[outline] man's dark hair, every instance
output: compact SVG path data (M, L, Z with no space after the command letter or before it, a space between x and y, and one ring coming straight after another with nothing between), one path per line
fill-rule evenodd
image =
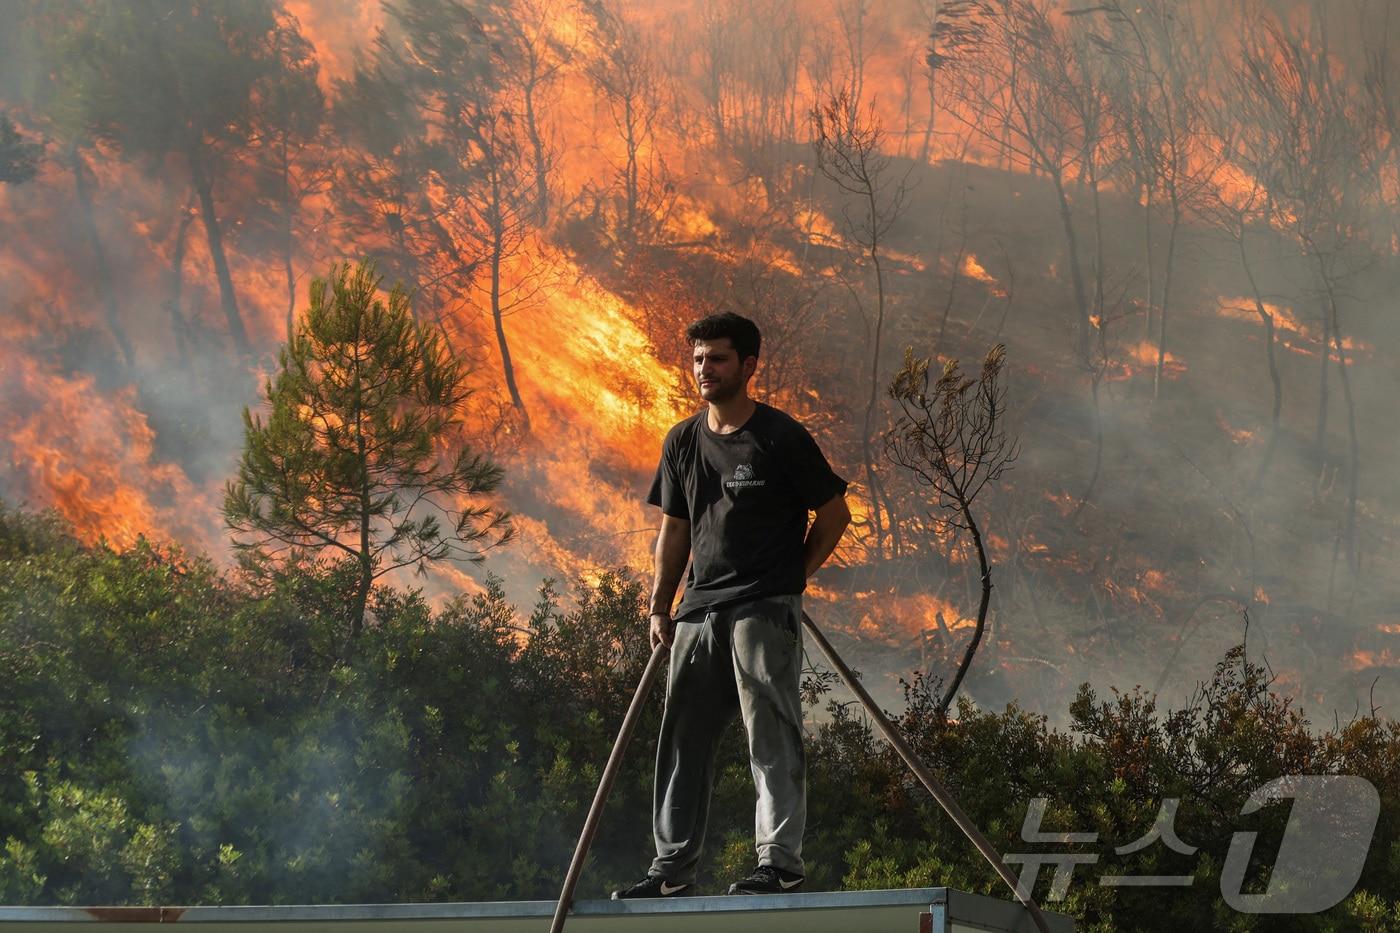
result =
M760 351L761 337L758 327L750 320L733 312L723 312L704 317L690 324L686 330L686 338L692 344L698 341L710 341L722 338L729 338L737 352L741 362L748 357L757 357Z

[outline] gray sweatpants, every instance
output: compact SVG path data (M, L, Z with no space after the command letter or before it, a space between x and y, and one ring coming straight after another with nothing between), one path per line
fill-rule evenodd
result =
M693 883L705 835L718 747L724 730L740 712L747 734L752 775L756 790L755 841L758 863L804 874L801 849L806 817L806 782L800 692L801 662L801 594L770 597L691 614L677 621L671 652L665 711L660 731L656 768L653 819L657 855L649 873L676 882Z

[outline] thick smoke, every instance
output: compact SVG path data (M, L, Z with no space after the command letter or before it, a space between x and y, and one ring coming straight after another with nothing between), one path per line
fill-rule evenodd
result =
M241 409L256 405L286 330L288 260L297 296L334 261L370 255L418 288L418 307L477 368L473 440L502 460L522 539L478 568L440 569L425 584L437 596L476 586L485 569L502 575L516 604L527 607L542 576L588 575L617 564L647 574L654 517L639 503L665 428L693 409L678 330L687 319L724 305L758 317L769 336L759 388L810 423L859 498L868 496L860 433L873 344L876 274L851 237L862 207L818 172L810 142L812 104L843 87L883 129L888 183L907 187L904 206L881 242L886 308L879 363L886 383L904 352L976 361L996 342L1008 345L1011 418L1024 452L1012 472L978 504L995 563L991 627L964 687L991 707L1016 699L1059 720L1079 682L1160 689L1165 703L1181 702L1225 649L1243 638L1308 709L1350 711L1355 703L1392 701L1400 587L1394 563L1394 398L1397 162L1386 101L1400 101L1391 24L1380 9L1356 18L1335 5L1273 2L1270 21L1303 62L1326 36L1328 72L1353 92L1369 164L1343 165L1327 190L1355 220L1311 256L1284 222L1246 228L1247 271L1237 244L1196 207L1185 208L1169 248L1170 205L1155 193L1151 254L1144 249L1144 206L1127 161L1104 166L1095 198L1078 155L1066 150L1063 202L1048 171L974 107L976 74L996 49L948 46L932 3L641 3L579 7L536 0L470 6L485 34L538 55L490 61L486 80L512 121L524 125L527 85L551 184L549 218L529 226L502 269L517 302L501 315L523 404L507 392L470 198L452 201L453 178L440 167L404 188L403 140L452 144L416 107L433 101L413 37L435 27L348 0L268 7L271 16L307 41L326 109L302 143L322 161L303 171L290 249L259 168L266 122L207 128L213 201L231 278L223 287L188 155L148 134L172 130L133 102L129 124L86 133L62 77L85 4L21 4L0 41L0 109L43 154L34 179L0 185L0 290L5 297L0 442L11 462L0 483L6 502L61 509L88 536L128 546L138 532L229 557L218 502L242 445ZM875 553L868 528L855 529L809 602L889 704L912 669L951 678L977 606L968 556L930 531L900 555ZM1227 112L1238 98L1227 69L1241 42L1264 38L1252 4L1179 3L1191 36L1221 39L1220 72L1191 87ZM1348 386L1332 358L1323 444L1315 441L1323 369L1323 321L1332 300L1346 341ZM1064 211L1097 320L1080 353ZM886 460L877 464L912 530L935 508ZM1255 293L1274 310L1283 415L1271 442L1273 388ZM1154 392L1164 279L1168 248L1174 262L1163 372ZM1348 536L1350 410L1359 446L1356 533ZM1040 89L1040 104L1075 112L1068 78ZM1090 18L1061 3L1046 14L1057 30L1087 29ZM232 287L252 350L239 354L225 309ZM1122 126L1102 142L1103 153L1130 151ZM532 180L531 146L521 146L515 168ZM404 2L397 9L432 17L437 6ZM1194 158L1221 157L1220 143L1201 143ZM944 606L946 634L928 613ZM891 412L881 390L879 431Z

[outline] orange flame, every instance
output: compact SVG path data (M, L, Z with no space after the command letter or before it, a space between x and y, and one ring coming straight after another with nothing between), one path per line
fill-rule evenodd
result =
M1301 321L1290 307L1271 302L1262 302L1263 309L1272 319L1277 339L1287 350L1304 355L1313 356L1320 353L1322 338L1316 325ZM1243 297L1227 298L1221 297L1219 304L1219 313L1225 317L1249 320L1262 325L1253 299ZM1374 349L1369 344L1344 335L1340 343L1347 354L1347 364L1351 365L1358 354L1367 355Z
M211 497L195 489L179 467L157 461L154 451L155 435L143 414L136 409L134 393L130 388L113 393L99 390L91 376L68 377L43 369L32 358L11 358L0 370L7 405L0 412L0 436L7 446L10 466L20 485L10 493L23 504L54 508L86 539L104 538L119 549L132 546L140 535L157 541L213 544L215 537L200 520L212 512Z

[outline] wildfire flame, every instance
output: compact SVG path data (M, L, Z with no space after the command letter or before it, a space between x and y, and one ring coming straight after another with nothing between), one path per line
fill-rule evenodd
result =
M963 275L980 282L991 284L996 284L995 278L988 273L973 253L969 252L964 257L960 270Z
M608 228L619 208L599 194L635 170L634 182L656 171L657 199L639 207L657 234L657 267L690 263L715 277L753 260L776 275L808 280L824 317L790 327L839 350L877 340L858 210L821 198L800 111L848 70L866 84L861 100L885 129L879 155L916 185L953 164L1001 180L969 196L1023 217L1051 203L1046 167L1028 168L1023 145L999 151L997 133L949 84L956 49L929 54L930 21L901 6L854 4L862 30L837 43L827 5L789 4L803 46L776 100L759 99L780 31L743 4L631 3L617 9L651 58L660 104L631 152L589 66L603 44L588 12L606 6L519 0L510 11L539 37L548 70L538 101L543 136L558 152L551 170L559 212L498 269L504 290L535 293L501 318L523 412L501 387L505 365L488 302L476 286L424 309L474 367L473 431L505 469L504 506L514 511L518 544L492 559L491 568L530 583L541 576L592 579L609 567L649 568L657 515L641 503L667 427L699 407L682 360L670 359L652 307L571 239L565 226ZM2 492L10 502L55 508L86 538L128 547L142 536L228 554L217 508L240 443L229 415L255 397L288 326L288 266L300 306L308 279L336 261L383 252L404 206L389 198L372 206L380 225L353 231L335 215L336 196L314 190L301 206L308 221L286 256L275 256L255 231L260 197L250 151L230 150L214 198L230 259L230 276L254 352L234 361L204 214L175 153L161 165L139 165L104 140L85 149L97 240L107 244L114 282L100 288L71 173L52 144L32 183L0 186L0 218L9 234L0 250L0 280L10 304L0 321L0 439L10 463ZM921 220L911 214L882 232L883 339L888 353L928 334L900 276L922 271L967 279L978 300L1009 297L1007 285L1029 274L1028 294L1052 310L1092 268L1085 154L1109 155L1103 140L1099 149L1066 149L1064 202L1081 232L1079 263L1018 227L1002 255L989 218L972 209L964 243L901 236ZM1199 589L1183 568L1120 557L1107 571L1094 523L1109 514L1120 452L1108 437L1100 485L1087 494L1089 471L1056 473L996 504L990 525L1003 529L1003 509L1016 514L1016 530L983 533L998 572L1012 554L1044 572L1048 590L1072 576L1093 576L1085 590L1158 618ZM372 55L375 34L400 52L392 6L368 0L286 0L286 11L315 50L318 88L330 99ZM965 639L973 622L965 599L871 589L850 593L814 584L808 595L838 607L847 630L884 641ZM813 368L817 386L789 385L777 399L839 426L821 439L843 476L863 476L863 445L879 448L879 410L867 436L853 442L867 396L889 378L886 357L852 375ZM1122 344L1113 308L1118 288L1141 309L1140 252L1125 263L1111 230L1093 232L1112 273L1099 281L1103 307L1089 319L1115 359L1105 380L1152 379L1160 352L1150 338ZM180 361L189 382L224 407L199 457L175 455L149 388ZM1187 150L1184 171L1228 209L1250 215L1251 236L1270 236L1258 215L1272 194L1236 153L1201 143ZM1028 328L1015 375L1055 399L1080 398L1078 379L1031 345L1065 318L978 315L986 330ZM1243 333L1252 346L1263 332L1255 300L1213 280L1171 311L1207 307L1221 291L1214 329ZM1325 353L1321 318L1271 300L1263 303L1282 348L1305 357ZM741 116L766 120L786 106L796 119L769 135L785 152L772 158L796 179L787 189L746 162L763 153ZM837 552L837 563L858 564L873 554L871 489L852 483L853 530ZM1189 355L1206 385L1210 368L1188 321L1172 316L1173 338L1161 364L1164 380L1182 379ZM1244 405L1198 418L1207 434L1239 446L1258 442ZM1098 184L1107 211L1142 215L1147 192L1113 174ZM950 528L925 524L923 541L965 577L971 554ZM116 315L135 337L134 359L113 368L92 359L116 359L104 300L116 297ZM451 186L439 177L415 195L446 218L454 208ZM474 574L447 565L434 570L444 591L481 592ZM1341 341L1348 366L1375 361L1376 347L1348 335ZM1341 662L1356 669L1395 663L1389 652L1362 649ZM1268 223L1285 233L1307 208L1277 202ZM654 272L645 246L617 262L638 279ZM208 387L205 363L218 357L240 383ZM1400 172L1390 163L1379 167L1383 203L1393 205ZM465 266L480 260L480 246L443 230ZM15 112L17 123L34 139L49 132L40 115ZM1098 399L1108 413L1138 386L1112 386ZM511 119L521 119L521 88L499 91ZM1384 228L1375 250L1400 255L1400 235ZM169 298L177 254L182 291L178 306ZM962 351L950 344L920 351L943 360ZM1089 23L1095 9L1053 21ZM1023 518L1037 519L1037 535L1019 528ZM1178 252L1180 284L1190 257Z
M1216 411L1216 423L1220 430L1230 438L1234 444L1246 445L1256 440L1256 432L1251 430L1235 428L1228 423L1222 411Z
M7 404L0 411L0 437L5 440L9 470L43 498L36 503L56 509L84 538L104 538L119 549L131 546L141 536L160 542L178 541L213 549L218 539L211 524L200 521L212 498L207 491L196 490L178 466L160 462L155 453L155 433L137 407L131 388L112 393L99 390L92 376L65 377L26 357L10 357L0 368L0 381Z
M1266 313L1272 318L1277 338L1284 347L1294 353L1313 356L1321 352L1322 336L1316 325L1300 320L1290 307L1272 302L1261 302ZM1219 313L1225 317L1252 321L1262 327L1253 299L1237 297L1220 299ZM1358 354L1369 354L1373 349L1371 345L1344 335L1341 342L1346 353L1348 365L1353 365Z
M843 600L856 620L854 627L862 636L882 641L903 641L912 636L941 634L958 640L976 624L975 619L968 618L951 603L932 594L893 595L868 591L851 594Z

